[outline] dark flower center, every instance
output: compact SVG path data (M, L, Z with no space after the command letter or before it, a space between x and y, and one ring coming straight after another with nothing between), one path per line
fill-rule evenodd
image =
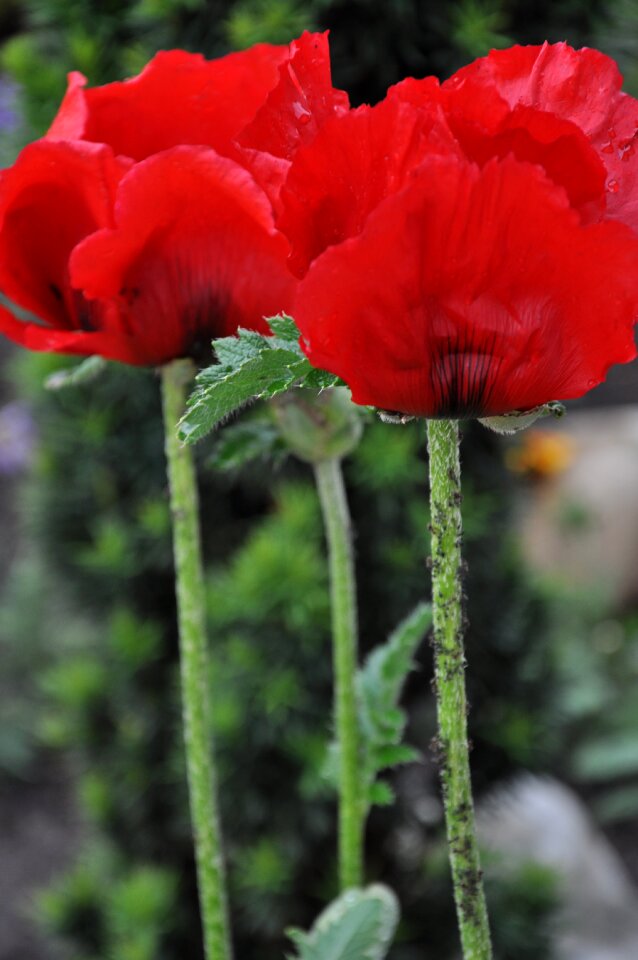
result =
M433 356L430 374L435 403L435 417L443 419L472 419L484 416L490 411L490 401L501 361L495 352L498 336L495 332L487 338L482 335L480 347L475 343L474 332L466 332L439 342Z

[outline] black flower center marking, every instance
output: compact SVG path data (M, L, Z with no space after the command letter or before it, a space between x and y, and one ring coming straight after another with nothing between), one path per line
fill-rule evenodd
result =
M472 419L485 416L490 410L490 401L497 379L501 358L496 352L498 334L482 335L478 344L475 331L470 330L440 341L437 345L432 360L430 375L432 389L435 400L435 417L443 419Z

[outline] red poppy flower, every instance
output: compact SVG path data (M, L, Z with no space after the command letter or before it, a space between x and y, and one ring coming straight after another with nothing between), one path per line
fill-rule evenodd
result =
M267 330L263 318L290 306L293 282L285 264L289 245L274 227L271 203L247 171L236 163L205 147L184 146L163 151L137 164L114 156L108 146L78 142L55 142L43 140L28 147L0 181L0 287L11 300L35 314L38 320L21 322L5 309L0 310L0 331L31 349L98 355L133 364L159 364L181 356L195 354L214 337L235 332L238 326Z
M240 326L267 331L263 318L290 307L294 283L286 266L288 243L274 227L271 201L247 168L255 167L270 184L283 164L288 164L298 144L309 141L325 118L348 104L331 86L326 35L305 34L286 48L263 45L210 62L198 55L173 50L158 54L137 78L88 90L81 74L71 74L67 94L46 138L27 148L0 180L0 289L19 306L33 312L38 320L23 322L0 309L0 331L30 348L85 354L92 353L134 364L162 363L181 355L194 354L214 337L233 333ZM274 138L266 128L272 97L282 122ZM248 127L242 147L235 138Z
M601 102L601 55L560 46L527 51L521 48L496 54L509 85L507 98L481 60L440 87L434 79L405 81L389 91L386 101L331 120L295 155L281 195L282 211L278 223L292 243L291 266L300 278L294 311L310 361L341 376L351 387L355 401L402 413L434 417L484 417L531 409L548 401L577 397L599 383L612 363L630 361L636 354L632 329L638 316L638 239L631 216L637 199L628 178L621 207L593 132L581 124L584 103L591 101L599 117L629 113L631 99L619 93L616 81L607 85L608 103ZM598 69L574 68L580 56ZM554 66L534 75L538 61Z

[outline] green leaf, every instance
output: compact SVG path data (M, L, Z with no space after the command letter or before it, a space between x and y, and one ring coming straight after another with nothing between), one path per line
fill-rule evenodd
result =
M252 400L271 397L292 387L303 374L303 362L290 351L268 349L234 369L219 367L219 373L214 375L208 370L206 378L198 378L199 384L189 401L189 409L179 425L178 434L182 441L195 442L219 425L231 414L242 408Z
M612 735L587 743L574 753L572 761L572 770L579 779L597 781L619 778L634 775L638 772L638 751L634 731L630 733L620 733L616 735Z
M219 366L234 369L243 363L256 357L261 353L261 335L247 330L241 330L241 336L231 336L215 340L215 351Z
M300 333L294 321L291 317L285 315L269 318L268 322L273 334L280 340L285 342L297 344L299 339Z
M336 386L345 386L344 382L334 375L328 372L318 368L312 368L308 362L309 369L304 378L303 385L305 388L321 390Z
M85 384L95 380L106 369L107 361L99 355L88 357L78 364L72 367L57 371L47 377L45 381L45 389L55 391Z
M237 470L255 460L279 460L284 458L287 451L281 439L280 432L274 424L261 420L251 420L234 424L220 432L211 454L207 459L207 464L219 470L228 471Z
M413 657L432 621L431 605L422 602L393 632L386 643L372 651L357 675L358 708L364 787L364 800L368 806L391 804L395 795L389 785L377 779L381 772L390 768L417 760L420 755L416 749L402 743L406 720L405 712L397 705L407 676L414 666ZM324 778L333 785L337 785L339 770L339 744L335 741L329 745L322 772Z
M289 930L288 934L293 941L298 951L293 960L384 960L399 919L398 902L393 892L387 887L377 884L362 890L353 889L347 891L329 905L318 918L309 933L297 930Z
M292 388L309 386L315 389L324 389L342 383L335 375L314 369L298 345L299 332L291 317L279 316L268 320L274 336L267 336L251 331L240 329L236 337L226 337L213 342L218 363L204 370L198 375L195 389L189 401L189 407L178 427L178 435L183 442L195 442L217 427L228 417L255 399L267 399Z
M394 791L390 785L383 781L377 781L370 786L368 798L371 806L392 806L396 799Z
M395 630L384 645L372 651L358 675L357 681L364 768L369 788L367 800L370 805L378 802L379 795L377 777L382 770L418 759L418 753L415 749L401 743L406 723L405 712L399 708L398 703L407 675L413 668L413 657L431 623L431 606L422 602Z

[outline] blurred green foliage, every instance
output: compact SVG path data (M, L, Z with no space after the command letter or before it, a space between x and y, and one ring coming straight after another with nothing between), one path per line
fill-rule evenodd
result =
M0 704L0 776L8 780L33 772L42 750L64 751L76 771L79 800L88 824L83 854L65 878L41 897L43 917L79 960L171 960L201 956L181 747L171 555L158 390L153 373L110 366L104 378L58 393L43 392L42 381L65 363L52 357L20 356L11 373L32 406L41 438L36 472L22 500L27 554L4 589L0 649L4 663ZM214 641L212 677L238 956L245 960L281 960L287 925L308 926L334 892L334 795L322 772L331 735L328 597L320 514L308 471L293 463L221 474L209 465L214 440L199 449L210 634ZM374 101L405 74L448 73L491 45L565 39L577 44L598 39L635 77L638 8L633 0L470 0L426 6L417 0L241 0L232 4L215 0L19 0L0 8L1 67L18 81L31 134L45 130L64 90L66 70L81 69L97 84L135 73L159 47L180 46L214 55L261 40L281 42L307 28L331 28L335 81L357 101ZM502 467L500 446L484 431L468 427L464 441L465 497L469 608L468 652L474 765L479 792L521 768L563 771L571 756L571 776L595 791L601 814L612 819L634 815L638 807L635 761L624 745L638 718L628 692L637 672L638 624L610 619L606 612L531 583L510 540L511 480ZM377 645L426 593L427 512L422 428L372 424L347 468L355 525L364 650ZM402 773L390 777L399 803L372 815L368 841L369 871L397 890L404 915L391 960L446 960L455 950L456 934L439 816L420 817L422 801L437 797L436 773L426 747L434 732L430 654L424 644L402 700L409 717L406 741L422 749L417 799ZM547 931L555 900L551 879L531 868L511 883L490 889L499 960L548 960ZM242 461L226 448L227 466ZM15 147L3 137L4 157Z

